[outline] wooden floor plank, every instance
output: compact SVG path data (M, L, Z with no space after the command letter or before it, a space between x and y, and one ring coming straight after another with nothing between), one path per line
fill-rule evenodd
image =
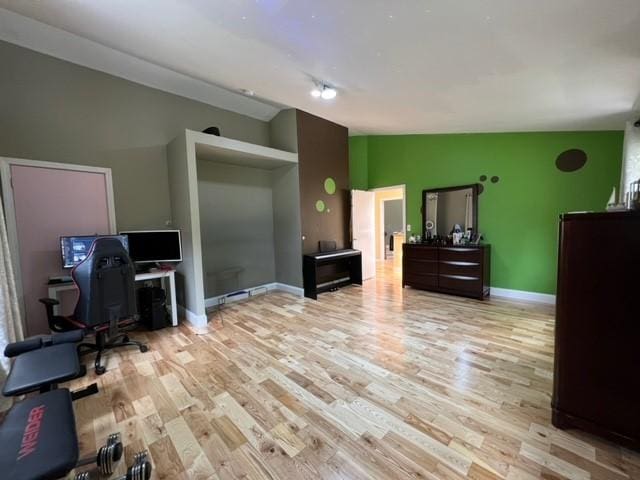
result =
M399 273L389 264L380 264L374 281L324 294L316 302L276 291L225 307L221 313L211 312L209 328L197 331L184 322L176 328L131 335L148 342L150 349L146 354L130 349L108 352L108 373L97 378L102 392L74 403L83 454L88 454L105 442L107 434L121 431L129 461L137 449L147 448L155 467L153 479L428 479L526 480L545 479L606 480L640 480L640 455L580 431L559 431L549 423L553 365L553 309L548 306L491 299L485 302L401 288ZM97 379L92 372L71 384L74 389Z

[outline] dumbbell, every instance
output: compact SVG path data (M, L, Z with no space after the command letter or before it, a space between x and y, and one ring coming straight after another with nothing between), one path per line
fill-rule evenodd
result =
M102 475L111 475L113 472L115 464L122 458L123 452L123 446L120 440L120 433L115 433L108 436L106 445L100 447L96 455L82 459L77 463L77 467L96 463L97 469ZM89 472L83 472L75 475L75 480L90 480L90 476Z
M134 462L132 466L127 469L126 475L118 477L114 480L149 480L152 472L152 465L147 459L147 451L142 451L134 454ZM91 472L87 471L75 475L75 480L92 480Z
M146 450L134 454L134 462L132 466L128 468L126 476L121 477L116 480L149 480L152 472L152 467L151 463L147 459L148 454Z

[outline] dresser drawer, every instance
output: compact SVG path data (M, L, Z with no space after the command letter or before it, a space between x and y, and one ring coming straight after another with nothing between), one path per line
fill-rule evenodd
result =
M438 249L434 247L430 247L418 245L404 244L403 249L403 256L408 259L430 260L437 261L438 259Z
M480 279L482 274L482 266L480 262L476 262L459 260L441 260L439 263L439 274L475 277Z
M440 274L438 278L438 284L439 288L468 294L477 295L482 291L482 283L481 279L473 276L455 275L444 275Z
M412 286L418 288L438 288L438 274L420 274L408 272L405 271L403 274L403 284Z
M408 273L425 274L438 274L438 262L435 260L428 260L415 258L411 258L403 257L403 271Z
M459 248L441 247L439 253L439 261L455 261L470 262L481 263L483 258L483 248Z

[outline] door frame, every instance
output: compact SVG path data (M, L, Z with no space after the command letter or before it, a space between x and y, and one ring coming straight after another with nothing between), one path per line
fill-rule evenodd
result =
M396 190L401 189L403 193L402 194L402 220L403 230L406 239L407 231L407 224L406 215L407 207L406 184L401 184L399 185L375 188L368 190L373 192L389 190ZM382 237L383 238L379 239L381 251L379 252L380 258L384 260L385 247L384 242L384 202L390 200L398 200L396 199L382 199L379 206L380 210L379 218L374 219L376 222L380 222Z
M7 157L0 157L0 183L6 223L9 248L11 254L19 306L22 321L25 328L25 311L24 296L20 263L20 252L18 240L18 233L11 174L12 165L42 168L97 173L101 173L105 175L110 234L117 234L112 173L110 168L26 159Z

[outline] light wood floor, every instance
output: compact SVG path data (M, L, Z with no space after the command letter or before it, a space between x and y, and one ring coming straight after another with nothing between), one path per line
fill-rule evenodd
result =
M208 331L198 333L185 326L137 336L147 340L152 351L145 354L129 351L109 356L108 373L98 379L102 393L75 403L83 453L90 452L112 432L122 432L128 461L138 449L148 448L155 468L155 478L174 479L405 479L612 479L640 478L640 455L580 432L555 430L550 424L550 395L552 383L553 312L549 307L496 301L480 302L400 288L398 273L381 267L376 281L322 295L318 303L277 292L225 308L223 325L214 313ZM96 380L90 375L75 383L75 387Z

